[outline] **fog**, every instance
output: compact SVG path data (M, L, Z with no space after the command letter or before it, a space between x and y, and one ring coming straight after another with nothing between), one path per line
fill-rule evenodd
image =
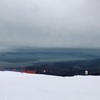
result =
M0 0L0 49L7 49L15 47L23 46L38 47L47 47L72 48L100 48L100 38L99 40L100 34L100 12L99 14L100 6L100 1L98 0Z

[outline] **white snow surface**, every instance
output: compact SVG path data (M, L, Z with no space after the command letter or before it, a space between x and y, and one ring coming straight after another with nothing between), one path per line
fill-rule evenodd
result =
M100 76L80 76L68 77L64 77L50 76L46 75L28 74L15 72L11 72L8 71L4 72L0 72L0 100L99 100L100 98Z

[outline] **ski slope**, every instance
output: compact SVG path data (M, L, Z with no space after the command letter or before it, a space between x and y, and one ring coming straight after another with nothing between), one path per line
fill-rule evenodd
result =
M66 77L48 76L45 75L29 74L14 72L4 71L6 72L0 72L0 100L99 100L100 98L100 76L82 76Z

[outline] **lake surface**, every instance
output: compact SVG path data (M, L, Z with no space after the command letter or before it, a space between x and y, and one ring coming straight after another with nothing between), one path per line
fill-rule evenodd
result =
M100 57L100 49L57 49L59 48L53 49L54 48L48 49L40 49L42 48L38 49L40 48L36 49L38 48L32 49L28 49L28 48L26 49L18 49L7 52L1 52L0 55L0 67L2 66L6 67L7 66L11 67L14 66L26 66L34 64L32 63L45 62L53 62L68 61L82 60L86 60L99 59Z

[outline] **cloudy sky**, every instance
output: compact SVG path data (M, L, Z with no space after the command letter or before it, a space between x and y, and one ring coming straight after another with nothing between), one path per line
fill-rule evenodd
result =
M0 0L0 48L2 49L11 48L17 46L23 46L42 47L56 47L75 48L100 48L100 0Z

